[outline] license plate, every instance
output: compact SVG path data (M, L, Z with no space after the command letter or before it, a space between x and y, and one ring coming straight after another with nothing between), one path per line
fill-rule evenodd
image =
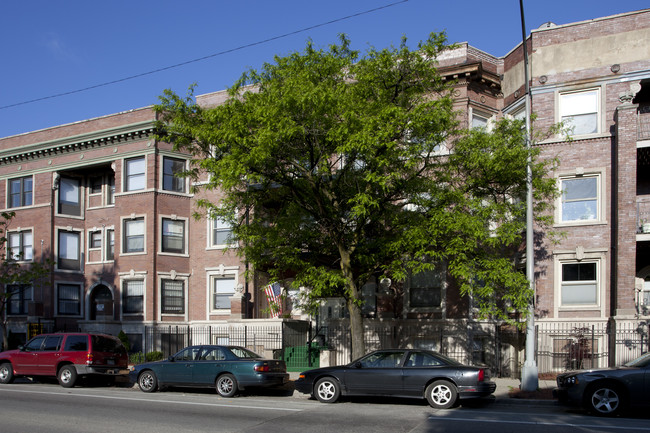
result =
M107 365L115 365L115 360L111 359L108 359L107 361Z

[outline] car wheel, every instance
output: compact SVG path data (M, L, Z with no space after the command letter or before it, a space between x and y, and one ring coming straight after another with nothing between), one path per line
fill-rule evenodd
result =
M320 402L325 403L333 403L337 401L340 395L340 386L337 380L331 377L328 377L318 380L314 388L314 395Z
M13 382L14 378L13 369L11 364L9 363L4 363L0 365L0 383L5 384L9 384Z
M75 367L72 365L64 365L59 371L57 376L59 384L64 387L69 388L74 387L77 379L77 373Z
M216 389L219 395L227 398L232 397L236 394L237 390L237 383L235 377L231 374L223 374L217 378L216 383Z
M150 393L156 391L158 387L158 382L156 374L152 370L147 370L143 372L138 376L138 385L141 391Z
M608 416L613 416L619 413L623 407L624 403L621 391L619 387L613 385L603 384L605 385L595 386L589 389L587 393L587 406L590 411L597 415Z
M456 402L458 394L455 386L451 383L445 380L438 380L428 385L425 392L425 395L428 402L433 408L440 409L447 409L452 407Z

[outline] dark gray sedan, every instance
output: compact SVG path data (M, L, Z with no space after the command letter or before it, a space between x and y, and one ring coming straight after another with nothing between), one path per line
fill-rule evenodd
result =
M623 410L632 406L650 406L650 352L619 367L576 371L564 373L557 377L558 388L553 391L561 403L576 404L580 405L596 415L609 416L617 415Z
M347 365L309 370L301 373L295 384L296 391L308 394L325 403L334 403L341 395L388 396L418 398L426 398L431 407L444 409L454 406L458 400L488 396L496 390L496 384L488 380L488 374L484 368L467 366L433 351L410 349L392 349L375 351Z
M249 387L280 387L287 383L289 378L284 361L280 360L265 359L246 348L235 346L198 345L185 348L176 354L163 361L146 363L134 366L130 373L130 377L133 382L137 382L141 390L145 392L153 392L160 388L169 386L190 387L215 387L217 393L223 397L233 397L237 392Z

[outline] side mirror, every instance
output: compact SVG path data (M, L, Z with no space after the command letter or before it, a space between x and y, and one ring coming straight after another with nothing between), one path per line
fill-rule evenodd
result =
M25 351L25 347L23 345L19 345L18 348L21 352Z
M362 368L362 363L360 361L356 361L358 362L355 362L354 367L358 369Z
M174 362L174 358L173 356L169 356L168 359L169 362Z

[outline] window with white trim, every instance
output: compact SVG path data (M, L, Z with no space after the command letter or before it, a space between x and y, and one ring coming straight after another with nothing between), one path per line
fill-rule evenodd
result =
M64 284L62 283L57 285L57 313L60 315L79 316L81 313L81 286L77 284Z
M162 218L162 234L161 251L166 253L183 254L185 253L185 220L178 220L167 218Z
M560 212L560 222L594 221L599 220L600 210L599 189L599 175L581 176L560 178L561 201Z
M186 188L186 181L184 177L181 177L181 173L185 170L185 161L186 160L168 157L163 157L163 190L184 193Z
M122 246L123 253L139 253L145 251L144 244L145 246L145 230L144 217L134 218L135 219L124 220L123 231L123 248Z
M559 118L566 126L570 128L572 135L581 135L599 133L599 89L589 89L591 90L572 92L560 93L559 98Z
M162 279L161 282L161 312L164 314L184 314L185 310L185 286L183 280Z
M215 217L210 220L211 234L211 247L223 247L227 246L232 245L232 237L233 233L231 224L220 217Z
M145 189L146 183L146 162L145 157L139 157L137 158L127 159L125 162L125 191L133 191Z
M598 305L599 298L598 293L599 282L598 273L598 261L586 261L564 262L561 263L561 306L565 307L578 306L593 306Z
M114 229L107 229L106 232L106 250L105 252L106 260L110 261L114 260L114 233L115 233Z
M230 299L235 293L236 281L235 276L213 276L212 292L213 298L212 306L213 310L223 310L225 309L230 310L231 306Z
M8 250L12 259L18 261L29 261L33 260L33 236L31 230L21 230L23 231L9 232L7 236Z
M144 300L144 280L126 280L122 282L123 302L123 312L126 314L137 314L143 312Z

